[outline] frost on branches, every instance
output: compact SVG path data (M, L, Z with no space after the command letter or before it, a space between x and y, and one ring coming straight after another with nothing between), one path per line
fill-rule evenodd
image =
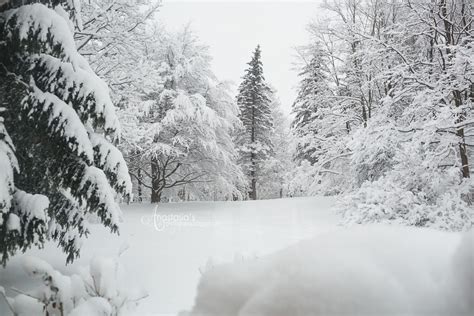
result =
M315 42L309 49L310 53L321 60L323 67L315 67L321 75L314 76L317 80L309 81L308 69L315 63L311 62L303 70L296 118L308 117L305 100L316 101L310 122L302 127L302 119L295 122L294 134L305 136L304 145L299 147L310 153L310 158L300 164L295 173L303 176L306 186L300 185L301 180L291 184L294 191L300 194L317 192L326 194L345 193L345 197L339 207L349 223L381 222L399 222L410 225L434 227L449 230L464 230L472 226L474 219L472 170L474 130L474 76L473 7L468 0L437 0L433 1L400 1L396 3L379 3L361 2L354 6L337 2L327 2L324 6L328 15L328 23L315 23L309 26ZM326 90L324 97L319 97Z
M120 126L106 84L96 76L85 60L77 51L71 31L72 23L69 18L80 24L79 9L76 1L57 1L24 5L17 0L3 6L0 15L0 60L2 108L0 114L0 243L1 261L4 265L9 257L20 250L24 251L33 245L41 247L47 238L56 240L66 253L68 263L78 256L81 237L88 235L88 216L94 216L113 231L117 231L121 214L115 199L117 195L128 196L131 192L131 184L125 162L120 153L112 144L120 132Z

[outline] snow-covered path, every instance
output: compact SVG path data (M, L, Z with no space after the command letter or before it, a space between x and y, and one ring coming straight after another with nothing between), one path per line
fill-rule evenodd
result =
M237 260L241 257L254 257L274 252L303 239L335 229L339 218L329 210L334 199L323 197L239 202L197 202L160 204L155 217L154 206L149 204L123 206L124 220L120 236L112 235L100 227L95 228L90 237L84 244L81 258L72 265L64 267L65 256L53 245L48 245L45 251L32 250L27 253L45 259L60 270L75 270L79 266L84 265L95 255L114 256L126 247L121 259L134 283L142 285L148 292L150 296L139 305L137 311L137 315L175 315L182 310L190 310L193 304L200 275L199 269L205 266L210 258L214 261L230 261ZM7 288L13 285L23 290L30 279L24 275L19 266L21 256L17 256L10 261L6 269L0 271L0 283ZM5 303L0 301L0 314L5 315Z

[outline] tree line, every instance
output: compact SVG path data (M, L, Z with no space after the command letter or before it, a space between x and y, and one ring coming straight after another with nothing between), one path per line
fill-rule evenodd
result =
M473 224L472 206L474 189L472 178L473 142L474 62L473 2L468 0L354 0L342 1L325 1L321 8L327 17L309 24L312 42L298 50L302 64L298 97L293 106L295 117L291 127L297 138L295 155L298 164L290 186L293 194L342 194L343 198L338 207L349 223L396 221L415 226L429 226L452 230L466 229Z

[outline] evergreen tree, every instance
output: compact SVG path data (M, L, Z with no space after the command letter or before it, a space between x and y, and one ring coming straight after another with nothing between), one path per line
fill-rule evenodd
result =
M33 245L42 246L47 239L55 239L67 254L67 262L71 261L79 255L81 237L88 235L88 217L95 217L114 232L118 230L120 210L115 200L117 193L127 197L131 191L131 183L126 165L120 152L110 143L119 135L119 123L105 83L95 75L84 58L77 51L72 34L74 26L80 27L80 18L74 5L75 1L58 1L35 3L31 1L12 1L0 8L0 242L1 263L5 264L9 257L20 250L24 251ZM70 22L72 17L76 24Z
M273 149L270 136L273 130L273 123L272 112L270 107L271 101L269 96L271 92L265 81L261 59L261 53L260 46L257 46L241 83L239 89L237 100L240 110L239 117L243 124L243 129L238 136L237 141L240 147L241 163L249 179L250 185L249 197L255 201L257 198L257 183L262 163L272 155Z

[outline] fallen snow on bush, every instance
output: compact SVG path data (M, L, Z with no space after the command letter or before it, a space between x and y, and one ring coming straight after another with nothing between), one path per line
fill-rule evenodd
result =
M3 287L0 287L0 295L6 302L11 313L16 316L56 315L85 316L107 316L130 315L135 307L147 294L131 285L125 278L125 272L117 258L110 258L96 257L91 260L90 265L82 267L79 274L66 275L56 270L47 262L36 257L22 257L22 263L23 269L29 276L41 280L40 286L30 291L24 291L14 288L10 289L18 295L12 297L7 295Z
M323 234L262 258L208 267L200 282L194 308L190 314L196 316L227 315L278 316L317 315L474 315L474 270L473 261L474 233L448 233L425 229L395 227L378 225L339 230Z

